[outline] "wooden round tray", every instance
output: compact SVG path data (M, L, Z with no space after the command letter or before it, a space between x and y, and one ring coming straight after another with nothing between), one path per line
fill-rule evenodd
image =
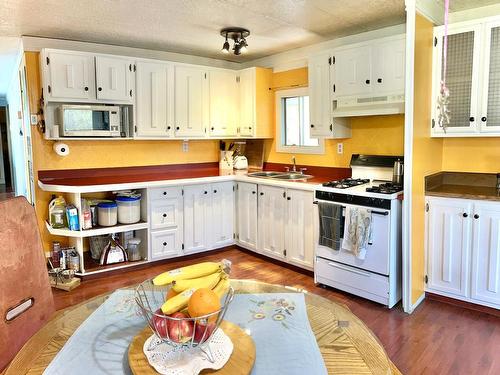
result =
M255 345L251 337L235 324L223 320L220 326L233 343L234 347L233 351L227 363L219 370L203 370L201 374L218 374L222 375L249 374L253 368L256 354ZM152 334L150 327L146 326L141 332L134 337L129 348L128 354L129 364L133 374L136 375L157 374L156 370L149 364L143 352L143 347L145 342Z

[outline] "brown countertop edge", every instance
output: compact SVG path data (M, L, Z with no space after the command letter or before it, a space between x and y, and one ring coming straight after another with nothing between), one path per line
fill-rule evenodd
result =
M38 178L41 183L49 185L72 186L85 186L132 183L184 179L210 177L244 174L246 171L220 171L218 162L210 162L206 163L197 163L145 166L99 168L79 169L45 170L38 171ZM306 173L315 177L303 183L316 184L352 176L350 168L324 167L297 165L297 168L307 168ZM264 170L273 170L284 171L286 164L270 163L264 163Z
M460 172L449 172L443 171L425 177L425 194L429 196L435 196L451 198L470 199L500 201L500 194L496 187L496 173L482 173Z

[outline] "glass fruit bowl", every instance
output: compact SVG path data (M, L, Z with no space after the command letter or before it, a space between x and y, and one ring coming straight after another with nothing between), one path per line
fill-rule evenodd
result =
M153 279L149 279L139 284L135 291L135 298L140 314L145 318L146 322L158 339L157 342L161 343L165 343L175 348L182 348L187 350L197 348L203 349L207 347L215 331L216 332L224 318L226 312L234 297L234 289L230 286L227 292L221 299L221 308L209 314L194 317L190 317L183 311L168 315L163 314L161 307L164 303L168 292L171 287L170 285L158 286L153 284Z

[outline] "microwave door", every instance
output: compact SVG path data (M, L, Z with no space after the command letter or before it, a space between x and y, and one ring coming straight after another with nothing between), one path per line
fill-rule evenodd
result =
M74 108L70 109L65 109L64 114L64 136L79 136L83 137L100 136L110 136L110 128L109 111L102 111L80 108Z

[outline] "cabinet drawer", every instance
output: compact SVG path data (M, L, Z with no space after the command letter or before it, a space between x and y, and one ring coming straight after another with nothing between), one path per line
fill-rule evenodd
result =
M179 198L169 198L171 199L158 200L151 202L151 230L173 227L177 226L179 224L180 218L178 217L179 213Z
M161 188L152 188L149 192L151 201L152 200L159 200L171 198L177 198L181 196L182 196L182 188L180 187L165 187Z
M387 304L389 295L389 278L342 264L317 257L315 267L315 280L326 285L374 300L381 303Z
M173 230L169 230L158 232L153 232L151 235L151 254L153 259L163 258L172 256L176 256L180 255L180 249L178 248L179 238L179 231L175 229Z

